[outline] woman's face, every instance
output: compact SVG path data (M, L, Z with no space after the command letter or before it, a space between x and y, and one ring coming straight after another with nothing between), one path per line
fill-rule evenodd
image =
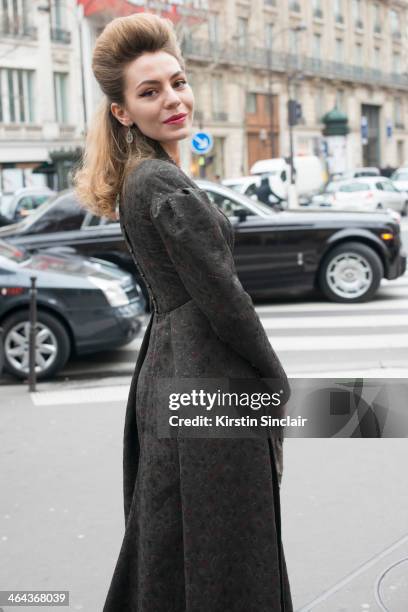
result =
M193 92L187 81L186 74L175 57L163 51L153 52L147 52L131 62L127 67L125 73L125 109L114 103L110 107L114 114L124 125L128 126L135 123L143 134L162 143L166 143L186 138L189 134L193 119L194 99ZM186 113L186 118L180 123L165 123L171 116Z

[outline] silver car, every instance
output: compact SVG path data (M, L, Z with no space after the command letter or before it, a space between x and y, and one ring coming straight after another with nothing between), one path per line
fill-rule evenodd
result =
M56 194L56 192L45 186L35 186L17 189L12 195L3 195L2 198L0 210L1 214L11 222L14 223L19 221L30 214L52 196Z
M379 176L374 177L364 177L347 180L332 181L326 187L325 192L313 197L311 206L318 207L332 208L337 210L372 211L386 209L390 209L399 213L404 216L408 214L408 194L404 191L400 191L389 178Z

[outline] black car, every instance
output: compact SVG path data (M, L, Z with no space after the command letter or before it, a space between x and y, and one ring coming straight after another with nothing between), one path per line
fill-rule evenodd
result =
M373 297L382 278L394 279L405 273L406 257L401 248L400 224L386 212L355 212L298 210L278 212L222 185L200 179L196 181L198 187L206 191L209 197L228 216L235 231L234 257L238 274L245 289L253 296L269 295L277 292L291 294L319 288L329 300L351 303L367 301ZM94 256L111 261L135 275L139 283L143 285L123 240L119 223L96 216L80 207L72 192L67 191L44 205L22 222L0 229L0 238L6 238L31 250L57 244L73 247L83 255Z
M0 326L3 330L4 368L19 378L26 378L28 374L29 311L31 276L36 276L37 298L36 369L38 379L49 378L63 367L70 356L79 355L117 347L128 343L136 337L141 327L140 315L144 314L145 302L142 292L132 276L106 261L86 258L60 249L52 249L32 254L21 248L0 240Z

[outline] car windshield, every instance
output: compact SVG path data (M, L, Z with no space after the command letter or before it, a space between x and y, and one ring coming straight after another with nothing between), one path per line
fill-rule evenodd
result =
M408 171L396 171L391 177L392 180L408 181Z
M30 255L22 248L18 248L4 241L0 241L0 257L3 257L15 263L21 263L30 259Z
M354 183L346 184L342 185L339 189L339 191L344 192L351 192L366 191L371 189L370 185L366 183L360 182L356 182Z

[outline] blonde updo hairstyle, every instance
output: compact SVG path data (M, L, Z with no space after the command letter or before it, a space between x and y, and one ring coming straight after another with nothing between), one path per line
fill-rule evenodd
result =
M126 140L127 127L121 124L112 113L110 107L113 102L124 106L125 72L127 65L145 52L165 51L176 58L184 71L185 65L173 25L169 19L160 17L151 13L138 13L125 17L116 18L109 23L97 39L93 54L92 69L96 79L104 95L93 117L86 139L85 147L80 166L73 175L74 190L80 204L99 216L104 216L115 219L116 197L121 193L124 181L128 173L144 159L157 157L157 142L143 134L135 124L132 128L133 142L129 144Z

